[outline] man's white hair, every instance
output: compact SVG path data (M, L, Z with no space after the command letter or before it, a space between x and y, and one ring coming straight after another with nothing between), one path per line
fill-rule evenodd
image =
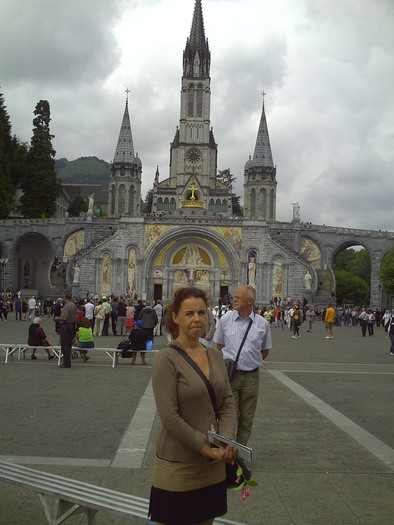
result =
M247 285L246 288L246 296L249 298L253 299L253 303L255 302L256 298L256 292L255 288L249 285Z

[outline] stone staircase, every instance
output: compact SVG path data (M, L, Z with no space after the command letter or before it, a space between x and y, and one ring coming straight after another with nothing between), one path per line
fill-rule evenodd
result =
M332 293L335 285L333 275L330 270L315 269L318 279L318 288L316 294L312 297L312 301L315 307L323 309L329 304L336 305L336 297Z
M317 297L323 297L332 298L332 292L334 288L334 283L333 276L330 270L315 269L318 277L318 284Z
M63 268L66 268L66 266L63 262L59 267L58 269L51 269L50 276L51 283L54 288L53 291L54 294L61 292L61 294L63 293L66 287L66 284L65 273L63 273Z

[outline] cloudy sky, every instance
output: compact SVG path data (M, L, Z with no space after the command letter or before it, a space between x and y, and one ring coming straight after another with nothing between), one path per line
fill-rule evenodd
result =
M388 0L202 0L205 28L211 51L211 123L219 150L218 169L230 168L237 179L235 191L242 196L244 164L253 153L261 113L262 91L266 91L265 105L274 161L277 166L277 220L290 221L292 216L291 202L300 202L301 220L320 224L373 229L394 230L394 1ZM13 133L26 142L30 142L34 107L40 99L48 100L51 107L51 129L56 157L76 158L93 155L109 161L113 158L125 105L125 88L131 89L129 103L134 145L143 163L143 197L151 185L158 164L162 180L168 176L169 147L178 126L183 49L190 32L195 0L0 0L0 85L11 120Z

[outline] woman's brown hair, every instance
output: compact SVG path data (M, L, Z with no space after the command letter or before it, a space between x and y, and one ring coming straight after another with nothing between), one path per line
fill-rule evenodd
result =
M173 321L172 313L178 314L182 304L184 300L191 298L199 298L203 300L207 307L207 300L206 293L202 290L192 287L179 288L175 293L173 302L166 308L167 315L166 326L168 331L175 340L179 334L179 328L177 324Z
M82 317L82 318L80 322L80 326L84 328L89 328L91 327L89 319L86 317Z

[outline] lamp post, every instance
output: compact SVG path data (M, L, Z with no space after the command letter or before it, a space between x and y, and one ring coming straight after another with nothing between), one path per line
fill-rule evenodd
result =
M5 270L8 263L8 259L5 259L1 258L0 261L1 281L1 287L3 294L3 300L5 300L6 293L5 288Z

